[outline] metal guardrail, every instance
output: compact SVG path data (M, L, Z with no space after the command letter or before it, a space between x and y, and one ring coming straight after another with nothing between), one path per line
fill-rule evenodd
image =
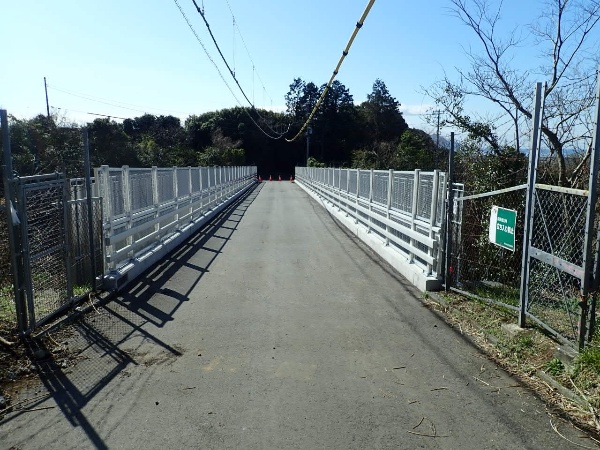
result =
M217 209L233 199L256 181L256 167L228 167L146 168L136 169L127 167L117 168L103 166L95 170L94 195L103 198L104 272L106 277L113 279L109 284L108 288L121 288L119 280L128 271L131 264L140 263L143 255L154 251L165 243L172 240L173 236L198 223Z
M442 259L441 235L444 216L446 175L439 171L429 172L413 171L415 172L302 167L296 167L296 179L333 204L358 224L362 224L369 233L377 234L387 246L392 247L407 259L407 263L417 265L426 277L436 277L443 274Z

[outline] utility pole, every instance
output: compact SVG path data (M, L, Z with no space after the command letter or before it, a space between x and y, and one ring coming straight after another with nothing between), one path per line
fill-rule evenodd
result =
M47 86L46 77L44 77L44 83L45 93L47 112L47 116L49 120L50 118L49 104L48 97Z

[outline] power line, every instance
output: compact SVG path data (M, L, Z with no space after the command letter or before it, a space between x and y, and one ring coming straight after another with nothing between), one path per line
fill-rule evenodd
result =
M339 70L345 58L348 54L354 40L359 31L362 27L366 18L368 15L375 1L376 0L369 0L369 1L361 17L357 23L353 32L346 46L330 79L315 106L307 119L297 134L291 139L286 139L287 142L292 142L298 139L310 122L323 101Z
M271 128L264 118L259 114L254 105L250 100L236 77L235 72L231 67L223 54L221 49L213 33L209 23L206 18L204 10L199 7L196 0L191 0L196 8L197 12L200 14L212 40L221 58L238 87L244 97L253 110L259 118L263 120L272 133L278 134L277 132ZM278 139L282 137L288 132L286 130L286 133L282 133L276 138L269 136L274 139Z
M127 118L111 115L89 112L84 111L70 108L63 108L55 106L52 107L55 108L59 110L68 111L72 111L90 115L103 117L112 118L123 120L127 120L130 118Z
M255 64L238 24L229 2L229 0L226 0L226 3L231 14L233 18L234 26L237 30L240 37L249 59L252 64L253 72L253 76L255 72L264 92L271 102L272 105L273 101L272 98L268 93L265 86L263 81L258 72L259 71L255 71Z
M168 112L180 114L189 114L178 111L170 111L165 109L144 107L145 106L135 105L117 101L110 101L86 94L78 93L60 88L53 85L48 84L48 88L60 92L76 97L88 100L90 101L107 105L136 112L147 113L148 110L153 110L163 112ZM128 105L144 109L137 109L121 105Z
M179 0L174 0L174 2L178 8L182 16L198 42L202 48L210 62L212 63L220 77L236 101L253 123L264 135L272 139L279 139L286 133L284 133L279 136L272 136L261 127L247 110L247 108L242 107L241 103L214 60L211 56L206 47L200 38L178 1ZM196 2L193 0L199 12L201 11L197 6Z

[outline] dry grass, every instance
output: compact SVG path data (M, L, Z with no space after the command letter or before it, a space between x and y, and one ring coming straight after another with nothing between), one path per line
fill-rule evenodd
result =
M570 418L573 423L599 437L600 433L600 338L596 338L573 362L572 366L566 367L554 356L558 344L541 329L533 326L524 333L511 338L501 328L503 323L517 323L517 313L508 309L495 306L455 294L449 293L440 296L440 303L426 298L426 304L445 317L446 321L460 332L466 335L494 361L538 394L553 409ZM583 406L563 396L552 386L537 376L538 370L549 374L563 386L573 392L588 404Z

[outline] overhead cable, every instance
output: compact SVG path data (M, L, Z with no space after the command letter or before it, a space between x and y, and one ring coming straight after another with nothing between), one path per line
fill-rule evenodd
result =
M256 121L248 111L247 108L244 108L241 103L214 60L211 56L206 47L203 43L190 21L177 0L174 0L174 2L178 8L182 16L198 42L201 46L210 62L212 63L220 77L238 104L250 119L255 126L266 136L272 139L280 139L285 133L279 136L274 137L264 130L262 128Z
M159 108L151 108L143 106L130 104L118 101L111 101L97 97L86 94L76 92L59 88L51 84L47 84L47 87L51 89L68 95L111 106L136 112L146 113L150 110L158 111L163 112L168 112L178 114L183 114L190 115L179 111L168 110ZM134 106L135 108L129 107ZM129 106L122 106L127 105Z
M228 0L225 1L231 14L233 18L234 25L237 30L242 42L253 68L253 77L255 72L264 92L271 102L272 105L273 101L271 97L267 91L263 81L258 72L259 71L255 71L255 64L247 45L236 20L235 21L235 16ZM254 81L253 84L254 86Z
M330 79L309 116L299 131L292 139L286 139L287 142L292 142L298 139L311 121L314 115L320 106L333 82L346 56L347 56L355 38L362 26L372 7L376 0L369 0L369 1L361 17L357 23L353 32L346 46Z
M256 109L253 103L246 94L244 90L240 84L235 74L235 71L231 67L223 54L219 45L213 33L209 23L206 18L204 11L197 4L196 0L192 0L193 3L197 11L201 16L215 46L221 58L245 99L259 118L263 120L267 126L273 133L277 134L277 132L271 128L264 118L263 119ZM281 133L277 137L269 136L273 139L278 139L283 137L287 132Z

